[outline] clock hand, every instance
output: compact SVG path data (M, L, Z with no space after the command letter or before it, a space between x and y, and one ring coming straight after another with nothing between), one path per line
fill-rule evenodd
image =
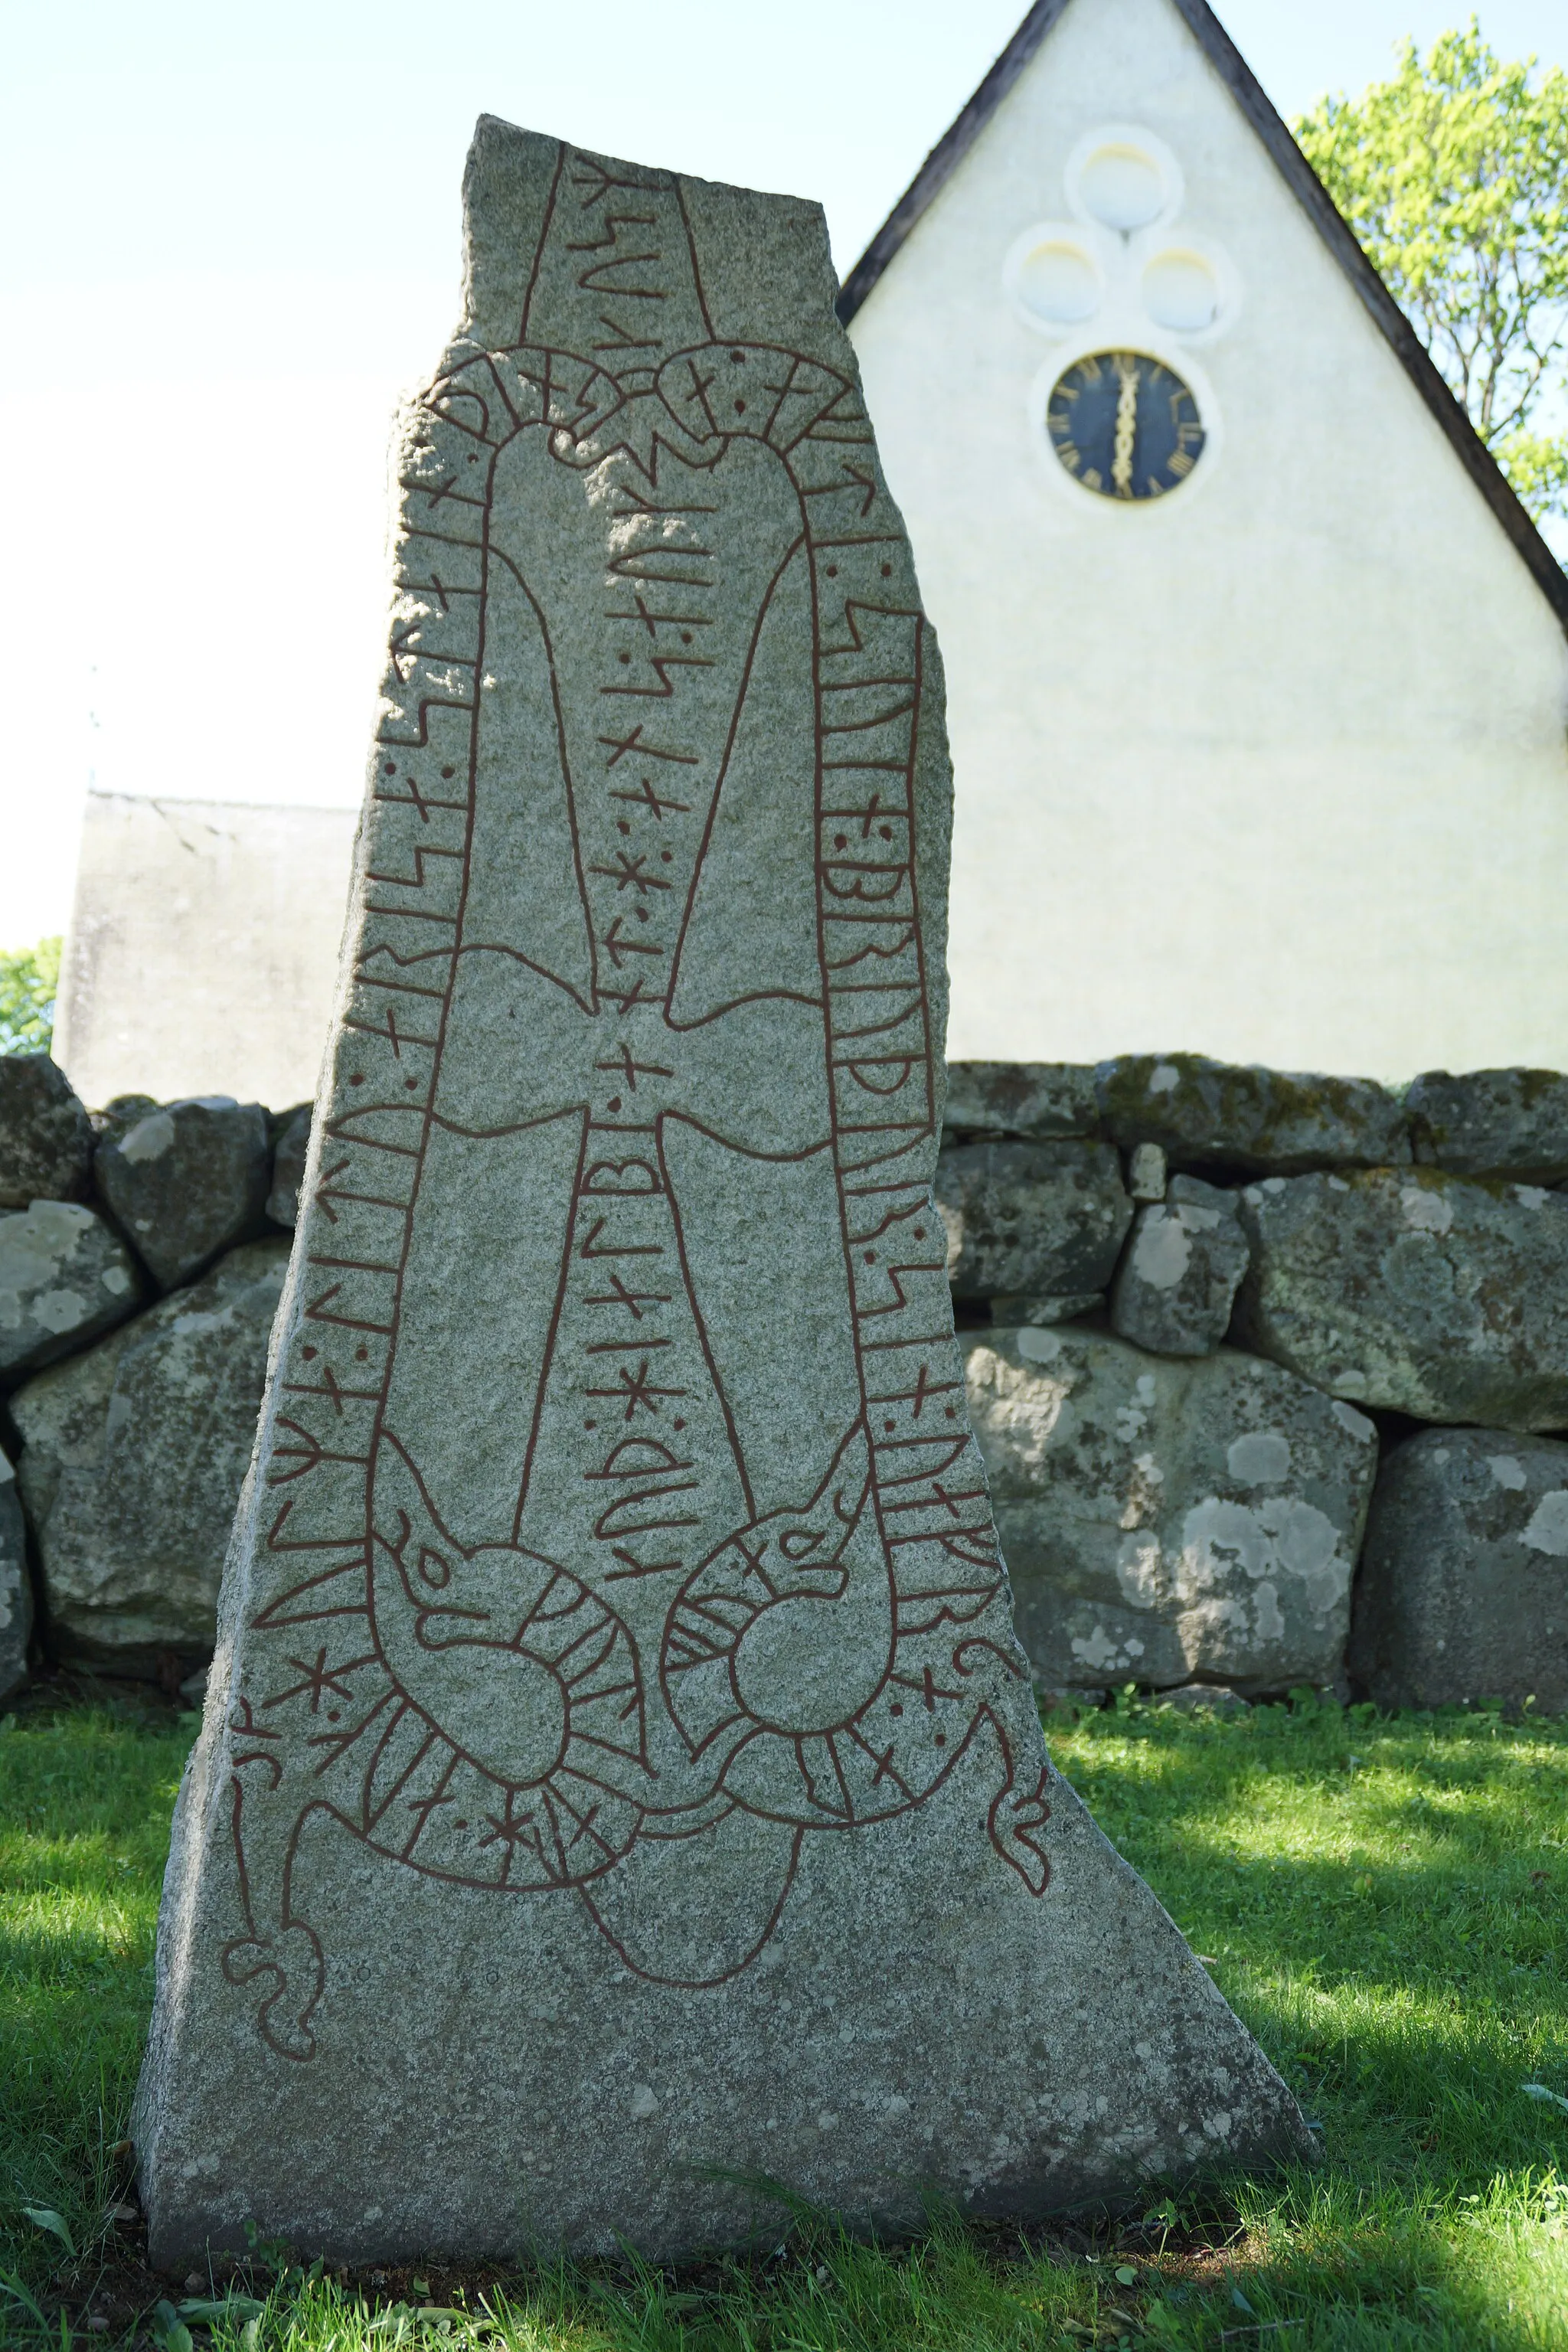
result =
M1112 478L1119 496L1131 496L1131 490L1136 418L1136 405L1140 377L1138 366L1119 354L1115 362L1121 384L1115 431Z

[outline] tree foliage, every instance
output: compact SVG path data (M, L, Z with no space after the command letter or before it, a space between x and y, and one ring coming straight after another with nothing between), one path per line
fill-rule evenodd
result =
M55 1010L61 962L62 939L56 937L41 940L31 949L0 952L0 1054L29 1054L51 1051Z
M1564 385L1563 357L1568 346L1568 75L1557 68L1537 76L1536 61L1500 62L1472 17L1468 29L1444 34L1422 58L1414 41L1405 42L1395 75L1356 98L1326 97L1293 127L1305 154L1531 513L1568 512L1568 435L1542 429Z

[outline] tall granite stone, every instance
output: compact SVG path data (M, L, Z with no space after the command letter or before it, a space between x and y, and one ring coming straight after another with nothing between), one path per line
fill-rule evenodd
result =
M311 1125L311 1107L304 1105L273 1122L275 1139L270 1187L266 1202L266 1215L279 1225L292 1227L297 1222L300 1187L302 1181Z
M780 2226L758 2173L860 2219L918 2220L928 2189L1018 2214L1195 2164L1305 2147L1294 2103L1166 1918L1048 1767L963 1400L931 1182L940 1125L949 783L939 663L864 413L817 208L605 160L484 120L469 162L468 317L402 446L401 589L330 1053L250 1484L235 1524L204 1729L181 1795L165 1895L155 2021L134 2125L155 2262L243 2242L246 2224L344 2256L630 2243L663 2254Z

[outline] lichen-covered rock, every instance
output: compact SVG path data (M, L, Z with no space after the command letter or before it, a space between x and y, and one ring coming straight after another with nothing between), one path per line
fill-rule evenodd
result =
M1234 1717L1244 1716L1249 1711L1250 1702L1226 1685L1194 1683L1161 1692L1161 1702L1186 1714L1207 1712L1220 1717Z
M1252 1258L1237 1300L1236 1329L1247 1344L1339 1396L1426 1420L1535 1431L1568 1427L1568 1195L1411 1168L1264 1181L1239 1196Z
M266 1111L257 1104L241 1105L227 1097L193 1097L155 1108L105 1133L98 1146L94 1171L99 1190L163 1291L189 1280L221 1252L256 1233L263 1218L271 1178L272 1160Z
M133 1261L117 1235L92 1210L79 1203L38 1199L25 1211L0 1216L0 1378L40 1367L86 1344L132 1314L140 1300L142 1286Z
M1389 1455L1377 1483L1357 1586L1350 1664L1352 1675L1380 1706L1429 1707L1489 1697L1520 1704L1531 1696L1542 1713L1568 1713L1568 1444L1485 1429L1423 1432Z
M1139 1208L1130 1245L1121 1259L1111 1296L1110 1326L1121 1336L1156 1353L1201 1357L1217 1347L1228 1328L1237 1290L1247 1269L1248 1251L1236 1194L1186 1176L1172 1178L1164 1203Z
M1403 1107L1389 1090L1372 1080L1283 1072L1228 1064L1191 1054L1123 1055L1098 1066L1094 1077L1105 1132L1126 1150L1143 1142L1158 1143L1176 1168L1288 1174L1320 1166L1398 1165L1411 1158Z
M302 1183L311 1129L312 1106L303 1105L291 1112L277 1131L270 1188L266 1203L266 1214L276 1223L292 1228L297 1223L300 1190Z
M1092 1066L972 1061L948 1064L944 1121L947 1129L964 1134L1044 1138L1091 1138L1099 1133L1100 1119Z
M1416 1159L1460 1173L1496 1175L1527 1182L1553 1183L1568 1178L1568 1076L1551 1071L1514 1067L1481 1070L1455 1076L1444 1071L1426 1072L1415 1080L1405 1097Z
M1047 1326L1074 1321L1092 1314L1104 1306L1104 1295L1100 1292L1059 1294L1031 1292L993 1295L990 1301L992 1321L999 1326L1030 1325Z
M1349 1625L1351 1581L1376 1465L1376 1431L1365 1417L1272 1365L1229 1349L1200 1360L1159 1360L1100 1333L1026 1329L973 1333L965 1347L969 1402L1014 1588L1019 1632L1039 1680L1050 1687L1093 1686L1132 1679L1157 1686L1210 1681L1250 1693L1331 1682L1341 1664Z
M37 1199L68 1201L78 1198L86 1189L95 1141L89 1118L64 1073L47 1054L35 1055L0 1055L0 1211L25 1208Z
M143 1093L132 1092L112 1097L104 1105L90 1111L89 1118L96 1136L118 1134L127 1129L142 1117L158 1109L160 1106L156 1097Z
M1127 1156L1127 1189L1134 1202L1150 1203L1163 1202L1165 1196L1169 1177L1167 1156L1158 1144L1145 1142L1135 1145Z
M20 1686L26 1678L28 1644L32 1622L32 1596L25 1548L25 1526L12 1465L4 1452L0 1452L0 1700Z
M1132 1213L1114 1149L1088 1139L976 1143L945 1150L939 1158L934 1192L947 1230L949 1277L955 1297L971 1300L1005 1294L1057 1297L1101 1294L1110 1280Z
M217 1590L226 1542L254 1438L272 1320L290 1253L285 1238L242 1245L203 1277L75 1360L42 1374L14 1395L10 1408L25 1445L18 1471L23 1500L34 1529L52 1631L66 1654L137 1674L154 1670L163 1653L198 1656L212 1647Z

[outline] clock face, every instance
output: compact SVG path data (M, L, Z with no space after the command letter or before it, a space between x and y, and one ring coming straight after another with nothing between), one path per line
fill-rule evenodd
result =
M1061 465L1085 488L1103 497L1130 501L1159 498L1189 478L1205 446L1205 434L1193 390L1166 363L1133 351L1110 351L1080 358L1065 370L1051 392L1046 420L1048 436Z

